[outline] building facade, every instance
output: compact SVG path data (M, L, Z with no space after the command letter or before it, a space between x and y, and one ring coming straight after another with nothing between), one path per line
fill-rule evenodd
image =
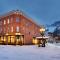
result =
M0 44L3 44L1 43L6 44L20 44L18 45L23 44L32 44L32 39L34 36L38 36L41 34L39 32L40 26L39 26L31 19L26 16L23 12L17 10L15 11L16 10L9 12L6 14L0 17Z

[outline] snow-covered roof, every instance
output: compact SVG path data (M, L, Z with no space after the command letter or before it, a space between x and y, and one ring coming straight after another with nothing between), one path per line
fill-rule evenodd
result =
M42 38L46 39L50 37L46 36L44 37L36 37L38 40L38 38Z

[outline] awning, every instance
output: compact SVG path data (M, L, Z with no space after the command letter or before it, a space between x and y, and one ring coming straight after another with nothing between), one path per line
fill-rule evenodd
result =
M43 36L45 37L35 37L38 39L48 39L50 37L47 36Z
M7 33L4 35L22 35L24 34L18 33Z

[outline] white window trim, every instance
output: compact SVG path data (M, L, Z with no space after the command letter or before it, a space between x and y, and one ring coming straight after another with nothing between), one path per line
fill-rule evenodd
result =
M6 20L4 20L4 24L6 24Z
M7 23L8 21L8 25L10 21L9 22L9 17Z
M11 27L11 32L13 32L13 27Z
M19 26L16 27L16 32L19 32Z

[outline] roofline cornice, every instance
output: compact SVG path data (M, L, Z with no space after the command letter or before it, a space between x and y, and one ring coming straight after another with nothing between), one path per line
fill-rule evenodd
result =
M9 11L9 12L5 14L0 16L0 19L5 17L8 16L12 15L13 14L18 14L22 15L32 22L33 23L39 27L43 26L42 25L38 25L37 23L33 21L33 19L28 16L27 17L27 13L26 15L23 11L19 10L11 10L13 11Z

